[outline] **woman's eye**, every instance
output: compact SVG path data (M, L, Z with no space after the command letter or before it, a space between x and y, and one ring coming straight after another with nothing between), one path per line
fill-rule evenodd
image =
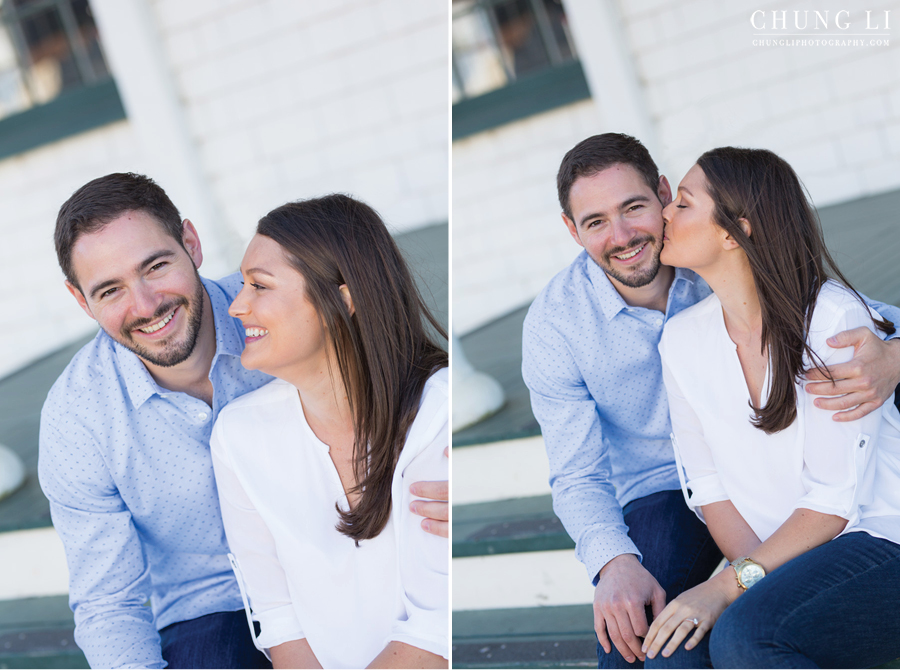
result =
M266 288L266 287L256 283L252 283L250 284L254 289L261 290Z
M683 205L676 205L676 208L687 208L687 206Z

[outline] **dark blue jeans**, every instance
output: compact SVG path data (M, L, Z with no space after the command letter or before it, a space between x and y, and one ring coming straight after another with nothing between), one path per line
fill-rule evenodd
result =
M769 574L730 605L714 626L709 647L714 668L866 668L881 665L900 656L900 545L859 532L851 532L805 553Z
M624 506L624 518L629 530L629 535L642 554L642 565L655 577L666 593L668 602L684 591L706 580L722 559L722 555L705 526L686 505L681 490L659 492L636 500ZM686 665L684 661L693 662L702 654L693 649L690 653L675 653L668 660L659 656L654 660L649 659L645 667L703 667L703 659L699 660L700 665ZM598 643L599 668L641 668L645 665L638 660L632 664L627 663L615 647L608 655ZM647 613L649 622L652 615L649 607Z
M244 609L240 611L209 614L198 618L169 625L160 631L163 658L170 668L272 668L271 664L265 656L255 648L249 629Z

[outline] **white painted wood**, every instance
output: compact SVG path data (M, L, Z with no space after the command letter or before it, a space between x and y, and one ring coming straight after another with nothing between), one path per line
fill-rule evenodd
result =
M548 482L549 469L542 436L498 442L485 445L461 447L453 450L452 500L455 505L549 494L550 490Z
M0 533L0 600L18 599L32 597L59 595L68 594L68 571L62 543L53 527L29 530Z
M457 558L452 560L453 611L581 604L592 602L594 590L583 566L575 559L573 550L533 552L480 557Z

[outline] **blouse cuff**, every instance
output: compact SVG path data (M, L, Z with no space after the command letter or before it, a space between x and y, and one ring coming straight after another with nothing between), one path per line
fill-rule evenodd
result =
M728 500L729 496L722 485L718 473L712 474L690 480L686 485L690 491L689 504L696 512L699 507L713 503Z
M261 632L258 638L259 646L269 649L289 641L301 639L305 637L292 605L288 604L260 613L253 613L260 624Z

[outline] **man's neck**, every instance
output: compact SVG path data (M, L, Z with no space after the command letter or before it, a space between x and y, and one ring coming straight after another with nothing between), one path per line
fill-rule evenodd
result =
M607 275L610 281L628 306L651 309L666 313L667 303L669 290L674 280L675 270L669 266L661 265L656 277L647 285L636 288L626 286L611 276Z
M183 392L202 400L212 407L212 385L209 379L209 375L216 350L216 334L214 316L209 297L204 287L203 294L201 324L194 350L186 361L170 367L161 367L141 359L158 385L173 392Z

